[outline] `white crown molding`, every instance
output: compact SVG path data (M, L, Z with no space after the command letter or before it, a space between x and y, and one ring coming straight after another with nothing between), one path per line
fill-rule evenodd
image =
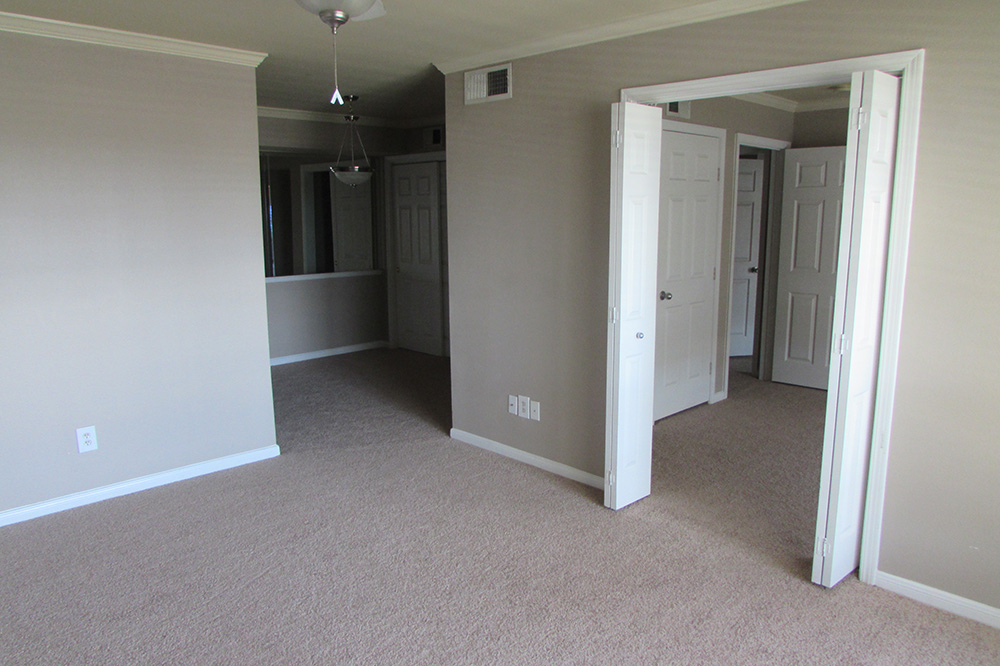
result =
M801 110L801 106L798 102L784 98L768 93L749 93L751 94L734 95L733 98L739 100L793 113Z
M266 118L310 122L318 122L338 124L347 124L345 113L312 111L274 107L258 106L258 118ZM381 127L399 129L409 129L443 125L444 117L433 117L403 120L396 120L362 116L357 122L362 126Z
M517 45L499 50L466 57L461 57L433 63L442 73L449 74L502 62L620 38L626 37L773 8L805 1L801 0L711 0L691 6L639 17Z
M16 14L0 12L0 31L79 42L96 45L187 57L231 64L256 67L266 58L268 54L131 32Z

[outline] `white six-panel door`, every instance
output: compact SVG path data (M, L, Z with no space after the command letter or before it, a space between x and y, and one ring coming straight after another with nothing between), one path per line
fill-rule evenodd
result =
M837 284L837 268L844 183L845 147L792 149L785 151L785 166L778 266L774 350L772 381L824 389L828 383L832 317Z
M398 343L400 347L436 355L443 355L443 303L438 166L436 162L397 165L393 167L395 262L396 279L395 285Z
M760 245L762 219L764 159L739 159L736 189L736 202L733 238L733 261L732 288L730 294L730 356L748 356L753 354L757 303Z
M721 151L725 136L699 134L694 126L682 131L664 130L661 151L661 180L656 292L656 330L654 418L658 420L707 401L711 396L711 365L715 350L715 285L719 247L721 187Z
M656 318L655 309L657 226L660 180L661 109L637 104L624 103L612 105L612 156L609 270L609 301L606 452L604 500L608 508L619 509L648 495L650 491L653 412L653 368Z
M832 353L816 538L812 581L828 587L835 585L858 566L871 444L882 321L883 303L897 131L899 79L877 70L854 74L852 81L852 126L848 140L844 224L843 237L839 250L841 268L838 275L837 304L833 319L833 334L839 341Z

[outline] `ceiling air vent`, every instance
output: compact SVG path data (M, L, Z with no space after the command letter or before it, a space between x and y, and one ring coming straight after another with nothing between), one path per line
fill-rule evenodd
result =
M465 73L465 104L472 104L512 98L511 79L511 63L485 68Z

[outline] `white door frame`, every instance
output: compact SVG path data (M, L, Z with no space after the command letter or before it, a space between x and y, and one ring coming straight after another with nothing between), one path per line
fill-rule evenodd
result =
M395 233L393 219L393 209L394 193L392 187L392 170L395 165L428 162L446 162L446 153L442 151L391 156L384 157L382 173L383 191L383 203L382 214L384 226L385 250L385 265L387 300L387 328L389 347L394 348L398 346L398 326L396 308L396 274L392 268L395 264L396 256Z
M762 149L778 152L791 147L791 142L783 140L757 136L743 133L735 133L733 159L732 218L732 232L730 240L730 250L728 261L731 274L735 258L735 237L736 229L738 174L741 147L746 147ZM728 397L729 379L728 365L730 356L730 343L728 334L725 339L725 349L726 369L719 369L723 374L723 389L719 393L719 400ZM767 291L768 283L766 271L758 273L758 290L763 292L763 300L761 308L766 318L769 301ZM766 230L765 235L769 238L773 231L772 226L773 197L769 196L767 210L762 212L765 217ZM762 242L759 252L758 266L766 263L767 244ZM772 157L770 164L769 182L771 191L774 191L775 161ZM755 333L759 340L769 329L763 325ZM729 323L726 330L731 330L732 295L730 293L730 306ZM757 344L759 350L761 345Z
M841 84L849 80L854 72L875 69L899 75L901 83L897 147L882 328L869 476L865 509L859 578L866 583L875 583L880 545L890 432L896 385L905 278L911 222L924 57L924 50L909 51L673 83L622 89L620 101L653 104L684 101L812 86ZM618 418L618 414L607 413L606 418ZM628 404L618 405L619 410L628 409Z

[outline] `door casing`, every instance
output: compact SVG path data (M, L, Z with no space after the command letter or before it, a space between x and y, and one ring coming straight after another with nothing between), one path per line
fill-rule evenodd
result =
M896 159L885 288L871 456L869 462L869 480L866 499L859 576L865 583L875 583L878 564L889 445L896 383L906 267L911 223L920 106L925 51L914 50L696 80L622 89L621 102L658 104L803 87L840 84L848 80L854 72L875 69L899 75L901 80ZM606 419L618 419L619 412L629 408L608 395Z

